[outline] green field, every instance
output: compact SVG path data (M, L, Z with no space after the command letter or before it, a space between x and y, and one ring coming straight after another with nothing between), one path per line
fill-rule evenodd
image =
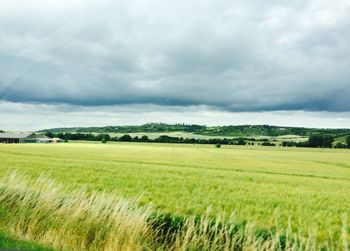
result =
M126 134L130 135L132 137L141 137L145 135L148 136L149 139L155 139L163 135L166 135L172 137L192 138L199 139L203 139L220 138L224 138L224 136L219 136L221 137L215 136L205 135L197 134L189 132L184 132L178 131L180 132L144 132L124 133L107 133L112 137L120 137ZM96 135L100 133L92 133Z
M134 138L135 136L140 138L145 135L149 138L153 140L161 136L165 135L171 137L185 138L192 139L190 138L201 139L208 139L227 138L229 139L242 137L249 138L253 138L257 140L266 139L271 141L276 140L279 144L283 141L292 141L296 142L307 141L308 137L296 135L291 135L271 136L267 136L259 135L261 136L253 135L240 135L222 134L214 136L210 135L201 134L190 132L176 131L171 132L141 132L119 133L107 133L112 137L120 137L127 134ZM95 132L90 132L96 136L101 133ZM345 141L345 137L343 137L343 141Z
M286 229L290 223L292 229L304 236L313 231L319 240L325 240L330 237L339 238L344 223L349 223L345 218L350 215L350 151L337 149L284 148L224 146L220 149L206 145L155 144L129 143L99 144L67 143L54 145L27 144L13 145L0 145L0 173L3 175L14 170L20 173L34 178L42 174L71 189L87 186L89 192L98 191L106 191L127 198L139 198L139 205L151 205L156 210L174 215L203 215L210 207L210 214L214 216L221 215L225 218L232 214L236 222L254 222L257 227L265 229Z
M25 241L21 241L14 239L10 237L6 234L2 232L0 232L0 250L8 250L10 249L32 251L52 251L53 249L46 248L38 245L32 242Z

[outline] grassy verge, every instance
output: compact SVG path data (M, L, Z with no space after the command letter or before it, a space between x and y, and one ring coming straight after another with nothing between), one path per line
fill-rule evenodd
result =
M39 244L61 250L321 250L339 250L348 248L346 226L343 226L342 236L333 236L327 240L321 242L317 240L317 234L310 232L308 236L303 236L289 228L285 229L262 230L257 228L251 223L236 224L227 217L209 217L210 213L195 217L178 217L160 214L149 206L139 206L137 200L126 200L111 193L87 193L84 188L77 190L68 190L43 177L33 180L12 173L3 178L0 182L0 224L6 232L19 239L26 239Z
M17 250L36 251L54 251L54 249L41 246L33 242L29 241L18 240L11 237L7 234L4 232L0 230L0 250Z

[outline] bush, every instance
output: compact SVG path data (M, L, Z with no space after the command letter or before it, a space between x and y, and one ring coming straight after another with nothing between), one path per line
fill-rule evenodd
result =
M217 148L221 148L221 143L220 145L219 143L214 146Z
M260 145L265 146L275 146L275 144L273 143L268 142L264 142Z
M298 143L293 141L283 141L282 144L283 147L293 147L298 146Z
M239 138L237 142L237 145L244 145L247 143L241 138Z
M337 142L334 147L337 148L347 148L347 145L342 143L343 142Z

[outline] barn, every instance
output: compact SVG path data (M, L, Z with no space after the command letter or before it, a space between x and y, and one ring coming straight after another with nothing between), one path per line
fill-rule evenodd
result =
M49 139L44 136L38 136L32 133L0 133L0 143L45 143L49 142ZM44 137L48 140L43 140L43 138Z

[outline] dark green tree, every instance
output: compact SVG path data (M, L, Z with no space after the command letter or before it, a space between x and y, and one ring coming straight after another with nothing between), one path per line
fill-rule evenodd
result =
M350 135L346 137L346 144L349 149L350 147Z
M143 135L140 139L141 142L145 142L149 141L149 139L147 135Z
M106 142L107 144L108 140L110 140L110 136L109 138L105 135L104 135L101 141L101 143L105 144Z
M54 136L54 134L50 131L46 131L45 133L45 137L46 136L50 138L53 138Z
M121 141L126 142L131 142L132 141L132 137L130 135L126 134L122 136L117 140Z
M311 135L309 138L306 146L313 147L330 148L332 147L333 140L333 136L329 135L326 135L318 134L316 135Z

